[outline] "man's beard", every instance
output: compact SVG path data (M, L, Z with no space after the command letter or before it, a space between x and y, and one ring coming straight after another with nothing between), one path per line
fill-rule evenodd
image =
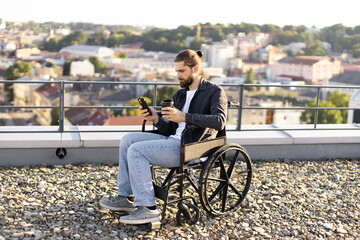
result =
M179 81L179 83L181 88L185 88L190 86L193 82L194 81L194 77L192 76L190 76L186 79L181 78L179 79L180 83ZM181 81L180 80L184 80L182 81Z

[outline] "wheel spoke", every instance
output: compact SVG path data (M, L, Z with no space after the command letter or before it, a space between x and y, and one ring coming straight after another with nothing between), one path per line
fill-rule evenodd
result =
M239 151L235 151L237 152L235 153L233 159L231 161L229 168L227 172L227 176L230 178L234 168L234 166L236 162L237 158L239 154Z
M220 183L211 196L208 198L209 202L211 202L218 193L225 187L226 183Z
M208 180L210 180L218 182L228 182L224 179L211 177L208 177Z
M229 144L222 147L212 156L206 164L201 175L200 196L200 201L205 211L212 216L220 216L236 209L244 198L249 190L249 186L251 181L251 173L252 173L250 160L246 151L236 145Z
M228 184L226 184L222 191L222 212L225 212L226 207L226 203L228 190Z
M231 183L229 183L229 185L234 192L239 196L241 197L239 198L243 198L243 194L239 191L237 190L235 186Z
M220 177L222 177L227 181L229 179L225 168L223 156L221 156L220 160L219 158L220 168L221 173L220 171Z

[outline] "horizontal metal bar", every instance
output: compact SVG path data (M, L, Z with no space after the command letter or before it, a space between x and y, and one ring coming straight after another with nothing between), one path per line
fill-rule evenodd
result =
M43 81L39 80L0 80L0 83L9 83L13 84L13 83L15 84L19 83L34 84L60 84L61 81L47 81L41 80Z
M42 109L40 108L46 109L50 109L59 108L59 106L14 106L8 105L10 106L0 106L0 108L4 108L6 109L10 108L17 109L38 109L36 108Z
M260 110L264 109L277 110L314 110L318 109L319 110L360 110L360 108L358 107L316 107L318 108L314 107L243 107L243 109L253 109Z
M351 127L347 128L265 128L243 129L243 128L239 131L299 131L306 130L304 131L313 130L337 130L335 131L342 130L360 130L360 127ZM139 130L70 130L65 130L61 133L98 133L127 132L136 132L140 131L140 127ZM60 133L60 131L11 131L5 130L7 131L0 131L0 133ZM233 129L229 129L228 132L235 132L240 130Z
M156 99L157 86L178 86L177 82L170 83L166 82L122 82L100 81L69 81L65 80L55 81L48 81L6 80L1 80L0 83L6 83L15 84L19 83L30 84L59 84L59 92L64 92L65 88L64 85L69 84L99 84L122 85L131 85L154 86L154 99ZM288 88L298 88L296 89L307 88L313 89L318 92L323 89L360 89L360 86L341 86L307 85L295 85L285 84L281 85L267 84L219 84L224 87L235 87L242 89L247 86L252 87L265 87ZM60 115L63 114L63 109L110 109L114 110L119 109L137 109L137 106L63 106L65 105L57 106L17 106L7 105L5 106L0 106L0 109L57 109L61 108ZM268 107L246 106L240 106L238 107L229 107L229 109L237 109L240 111L253 109L254 110L313 110L317 111L324 110L360 110L359 107L305 107L300 106L284 107ZM56 131L0 131L0 133L33 133L37 132L52 133L64 132L62 133L81 132L118 132L133 131L131 130L116 130L118 131L110 130L86 130L68 131L60 129ZM303 128L297 129L293 128L279 129L281 128L251 129L242 129L242 131L274 131L297 130L349 130L360 129L356 127L352 128L317 128L314 125L314 128ZM157 110L161 107L155 106ZM227 130L231 132L236 130Z
M72 81L64 80L50 81L30 80L32 81L26 80L0 80L0 83L9 83L14 84L18 83L35 84L60 84L60 82L64 82L64 84L99 84L122 85L154 85L152 86L161 85L172 85L177 86L180 84L176 82L172 83L164 82L123 82L101 81ZM282 85L276 84L247 84L225 83L221 83L218 85L224 86L241 87L239 86L254 87L274 87L285 88L289 87L294 88L312 88L316 89L318 88L325 89L329 88L350 89L360 89L360 86L346 86L342 85L338 86L332 85L302 85L280 84Z

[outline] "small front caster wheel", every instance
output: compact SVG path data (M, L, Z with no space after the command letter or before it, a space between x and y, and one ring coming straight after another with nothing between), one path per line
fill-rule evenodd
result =
M177 225L181 226L185 224L186 223L190 225L194 225L198 221L200 217L200 213L199 209L196 205L192 204L184 204L186 205L188 209L190 214L187 216L190 216L190 218L186 218L187 214L184 213L183 210L179 209L176 215L176 219Z

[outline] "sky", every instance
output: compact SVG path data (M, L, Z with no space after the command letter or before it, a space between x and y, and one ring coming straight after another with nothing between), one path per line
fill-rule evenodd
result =
M314 26L320 28L340 23L348 27L360 25L359 11L360 1L356 0L282 0L182 0L178 1L168 0L65 0L58 1L53 0L10 0L0 2L0 17L6 21L27 21L31 20L39 23L50 21L67 23L72 22L89 22L97 24L116 25L145 25L169 28L176 28L181 25L189 26L208 22L212 24L221 23L226 24L230 23L237 24L244 22L256 24L273 24L281 27L285 25L304 25L308 27Z

